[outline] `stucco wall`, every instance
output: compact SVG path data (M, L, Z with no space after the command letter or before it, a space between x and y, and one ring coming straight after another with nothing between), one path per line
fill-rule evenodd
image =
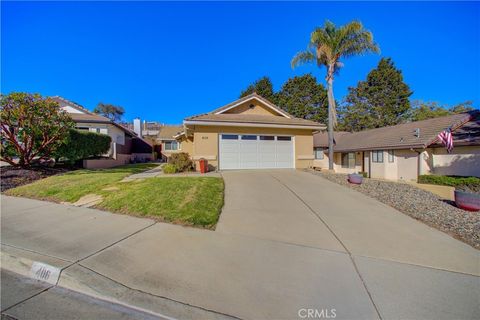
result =
M219 133L248 134L254 134L289 135L294 136L295 164L295 168L306 168L311 167L314 159L313 148L313 137L312 130L296 129L266 128L230 127L215 126L195 126L194 128L192 157L195 161L201 158L206 158L211 165L218 168L218 137Z
M433 168L432 173L438 175L448 175L471 176L475 176L480 177L480 146L467 146L463 147L454 147L452 153L448 154L445 148L436 148L432 149L432 158Z
M402 150L395 150L395 159L397 162L397 169L398 167L397 175L397 179L399 180L412 181L416 181L418 176L418 153L411 150L404 149Z
M225 112L225 114L232 113L238 114L240 113L247 114L268 115L274 115L278 116L279 114L272 109L265 106L264 106L256 101L247 101L236 107ZM249 106L253 104L252 108Z
M101 159L91 159L83 160L83 167L87 169L101 169L110 168L123 165L130 163L131 157L131 155L117 154L117 159L111 159L113 158L105 159L107 158Z

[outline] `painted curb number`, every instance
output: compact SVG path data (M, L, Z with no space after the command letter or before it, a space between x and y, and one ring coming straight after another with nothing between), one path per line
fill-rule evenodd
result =
M44 263L38 262L33 262L30 272L30 276L35 279L38 280L46 282L54 285L57 283L60 273L60 269L50 265Z

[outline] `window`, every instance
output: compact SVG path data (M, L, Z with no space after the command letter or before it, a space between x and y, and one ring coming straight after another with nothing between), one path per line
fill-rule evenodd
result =
M234 135L222 134L222 140L238 140L238 135Z
M257 140L257 136L255 135L242 135L241 138L243 140Z
M389 150L388 153L388 161L392 163L394 162L394 150Z
M291 137L289 136L277 136L277 141L291 141Z
M179 150L179 143L176 141L167 141L164 143L165 149L166 150Z
M87 127L77 127L76 129L84 131L89 131L89 128Z
M372 162L379 163L383 163L383 150L374 150L376 151L372 151Z
M341 154L342 160L342 167L345 168L355 168L355 153L343 153Z
M267 140L272 141L274 140L274 136L260 136L260 140Z
M314 148L315 159L322 160L324 159L324 149L322 148Z

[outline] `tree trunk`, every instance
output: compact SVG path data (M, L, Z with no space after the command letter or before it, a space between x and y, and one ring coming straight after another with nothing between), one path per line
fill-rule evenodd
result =
M333 92L333 75L329 75L327 78L328 100L328 143L329 151L328 149L329 165L329 170L333 170L334 166L333 167L334 161L334 149L333 151L334 143L334 118L335 102Z

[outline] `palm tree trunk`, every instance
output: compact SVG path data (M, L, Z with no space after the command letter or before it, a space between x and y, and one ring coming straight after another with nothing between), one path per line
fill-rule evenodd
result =
M328 149L329 167L329 171L334 169L333 163L334 165L334 149L333 151L334 143L334 123L335 121L334 117L335 107L335 102L333 92L333 75L329 75L327 78L328 113L328 143L329 151Z

